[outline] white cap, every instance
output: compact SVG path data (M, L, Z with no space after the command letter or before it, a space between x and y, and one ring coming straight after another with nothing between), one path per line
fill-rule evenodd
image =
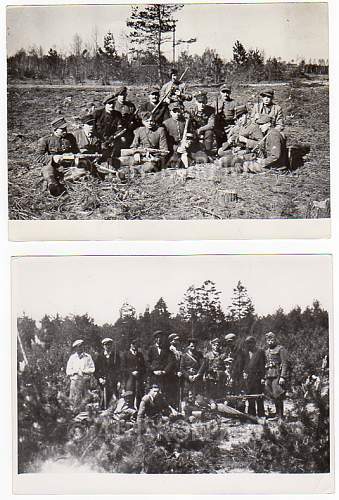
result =
M76 347L81 345L81 343L82 345L84 341L81 339L77 339L79 340L76 340L73 342L72 347Z
M236 337L237 336L233 333L228 333L230 334L225 335L225 337L224 337L226 341L235 339Z
M110 342L113 342L113 339L111 338L106 337L108 338L104 338L101 342L103 345Z

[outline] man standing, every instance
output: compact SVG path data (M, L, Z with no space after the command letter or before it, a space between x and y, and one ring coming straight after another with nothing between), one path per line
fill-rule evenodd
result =
M37 145L37 156L39 163L44 163L42 170L43 177L47 183L48 190L52 196L59 196L64 190L64 186L59 182L63 177L63 172L75 164L73 160L64 160L60 157L65 153L77 153L78 149L74 135L67 132L67 123L63 117L59 117L52 121L51 124L53 132L48 136L40 138Z
M70 389L69 398L71 403L74 408L78 408L86 397L89 389L89 383L91 374L93 374L95 370L95 366L92 357L84 351L85 346L83 339L79 339L73 342L72 347L73 351L67 363L66 370L66 375L70 377Z
M231 98L231 86L225 83L226 84L221 85L219 98L217 98L217 105L215 123L215 131L217 146L219 149L223 143L227 140L228 130L234 125L235 119L235 109L239 104L235 100Z
M141 113L146 111L151 112L153 120L158 126L162 125L163 121L170 117L170 114L168 109L168 105L164 100L159 106L160 96L160 92L159 88L153 88L149 94L149 100L141 105L140 109Z
M178 77L178 73L176 69L172 69L170 73L170 81L164 84L161 90L161 98L165 97L165 102L169 103L175 103L183 106L184 101L192 101L192 96L185 93L185 84L181 82Z
M140 126L140 120L136 112L136 108L133 102L127 99L127 87L122 86L117 89L114 95L115 100L114 103L114 110L121 114L121 118L122 128L126 130L120 139L123 148L129 148L132 142L134 137L133 133L136 128Z
M202 353L196 348L197 340L193 338L190 338L186 350L183 352L180 363L180 371L182 374L184 382L184 395L186 399L190 391L195 396L202 393L202 381L206 366L205 360Z
M246 375L247 395L262 394L263 392L263 384L265 376L265 355L264 350L257 347L256 340L253 336L248 336L245 340L245 344L248 354L244 370ZM248 414L255 416L264 417L265 415L263 397L261 397L256 399L251 397L248 401Z
M230 333L225 336L225 343L224 350L225 362L228 366L229 374L230 378L229 383L229 388L231 395L240 396L245 390L245 379L244 370L246 363L246 354L245 352L236 341L236 334ZM245 411L245 401L240 400L236 403L231 402L230 405L243 412Z
M119 394L118 388L120 373L120 367L121 365L118 353L113 352L113 340L110 338L105 338L100 342L102 343L103 351L97 358L95 363L96 371L95 375L99 385L101 393L101 408L106 410L110 403L112 398L117 399Z
M275 419L282 419L284 416L284 410L283 403L286 391L286 387L288 375L288 355L286 349L279 344L274 333L269 331L265 336L266 341L265 360L265 387L267 395L275 402L276 412Z
M169 344L169 349L173 354L175 361L175 365L174 374L172 382L170 386L170 391L168 396L168 400L172 406L174 406L180 410L182 399L182 374L180 371L180 363L182 352L179 348L179 344L180 338L176 333L173 333L168 336Z
M124 354L123 361L123 365L124 387L126 392L131 392L133 397L132 400L136 408L138 408L142 397L144 393L143 386L144 388L144 381L146 369L145 361L142 352L138 350L138 344L136 340L132 340L128 351Z
M173 354L169 349L168 339L166 334L162 330L158 330L153 333L154 341L154 345L150 347L147 358L148 364L148 369L150 377L150 383L159 385L161 392L165 395L166 399L171 391L171 386L175 377L175 358Z
M206 396L210 399L217 400L221 399L225 400L226 389L225 385L226 381L225 365L224 354L222 353L220 341L217 337L211 341L211 350L207 353L205 357L207 365L206 370L205 378L206 388Z
M215 117L215 109L211 106L207 105L207 92L199 92L194 95L195 106L191 114L192 123L192 127L199 139L202 144L204 149L208 155L210 154L213 146L214 137Z
M252 120L255 121L262 115L266 115L270 116L272 125L274 127L281 131L284 129L284 118L282 108L278 105L273 102L274 95L274 91L270 89L264 89L260 94L261 99L260 102L254 104L251 114Z

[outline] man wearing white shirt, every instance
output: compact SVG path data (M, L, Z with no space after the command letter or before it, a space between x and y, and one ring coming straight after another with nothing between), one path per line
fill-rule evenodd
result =
M95 372L95 366L92 357L84 351L84 342L81 338L72 343L73 352L68 360L66 368L66 373L70 378L70 392L69 397L72 405L76 407L80 405L88 392L90 376Z

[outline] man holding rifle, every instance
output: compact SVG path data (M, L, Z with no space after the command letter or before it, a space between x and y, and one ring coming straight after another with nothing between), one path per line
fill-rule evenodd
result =
M173 102L183 105L184 101L192 101L192 96L185 93L185 84L182 81L188 69L187 67L179 79L178 76L178 72L176 69L172 69L170 73L170 81L163 85L161 92L161 98L165 100L169 104Z
M141 105L140 109L141 113L146 111L151 112L153 120L157 125L161 126L164 120L170 117L168 108L168 104L164 100L160 101L160 92L159 88L153 88L149 94L149 100Z

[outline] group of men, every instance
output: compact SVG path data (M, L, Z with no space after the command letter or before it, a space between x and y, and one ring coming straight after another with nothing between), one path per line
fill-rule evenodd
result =
M153 88L149 93L149 100L140 104L138 108L128 98L127 87L121 87L103 101L103 108L97 109L93 108L80 118L81 127L71 133L67 129L66 119L59 116L51 123L52 134L38 140L38 159L43 164L42 173L51 194L58 197L65 188L63 180L75 180L89 173L103 175L108 172L115 172L121 180L125 178L126 168L142 166L144 172L156 171L165 168L186 168L195 163L207 163L215 161L222 166L236 163L242 165L242 171L259 172L272 167L285 167L287 163L286 139L283 132L284 120L281 107L273 101L274 93L272 89L264 89L260 94L260 100L249 109L248 104L242 104L231 97L231 85L222 84L214 107L208 103L207 92L199 91L193 95L187 94L176 70L171 70L170 81L161 88Z
M102 409L114 409L115 416L128 419L133 415L140 419L169 414L187 414L197 401L202 398L209 403L224 403L242 413L246 412L251 416L265 417L264 397L268 397L275 402L276 412L275 418L284 418L283 404L289 375L288 361L286 349L279 344L274 333L267 333L265 350L259 347L254 336L248 336L241 346L235 333L229 333L222 338L216 338L210 341L210 349L204 354L197 349L197 339L191 338L184 344L176 333L169 334L159 330L153 333L154 342L144 357L136 340L132 340L127 352L118 353L112 339L106 338L102 340L102 351L94 361L86 351L85 342L80 338L73 343L73 351L67 363L66 373L70 378L70 399L75 408L79 408L88 395L90 379L93 374L100 389Z

